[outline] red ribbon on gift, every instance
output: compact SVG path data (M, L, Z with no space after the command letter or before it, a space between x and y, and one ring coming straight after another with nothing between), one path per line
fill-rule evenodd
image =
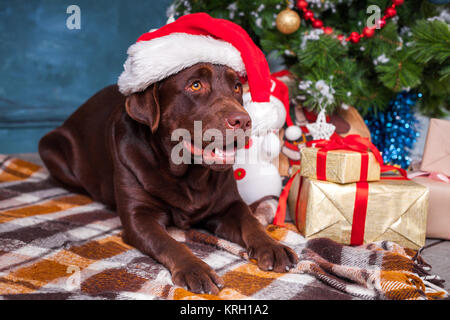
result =
M273 222L274 226L275 225L283 226L284 224L286 212L287 203L287 199L289 194L290 189L295 178L299 172L299 169L298 171L294 173L285 186L282 191L279 198L279 202L277 208Z
M369 190L369 186L368 182L357 182L356 185L355 203L354 206L352 226L351 234L350 245L358 245L363 244L365 229L365 224L367 209Z
M373 153L376 159L380 164L381 172L398 171L401 176L385 176L380 178L384 180L392 179L399 180L408 180L407 174L404 169L388 165L384 165L383 160L379 151L369 140L358 135L350 135L344 138L334 134L330 140L319 140L311 141L306 145L310 146L314 144L319 148L317 168L323 168L318 171L317 178L323 178L326 174L324 168L326 165L326 153L330 150L348 150L361 152L362 156L362 161L360 179L356 184L355 202L354 206L350 245L359 245L363 244L369 192L369 183L366 181L368 169L368 149ZM293 182L299 171L297 171L289 180L282 192L279 199L279 202L273 223L275 225L283 226L285 219L288 194ZM295 211L295 216L298 217L298 205L301 188L300 183Z
M365 181L361 181L356 183L356 190L351 233L350 245L359 245L363 244L365 231L365 222L367 213L367 209L369 192L369 183ZM387 165L381 165L382 172L395 171L400 172L401 176L386 176L380 178L383 180L408 180L408 178L405 170L401 168L396 167ZM296 211L298 210L296 207Z
M329 140L314 140L307 143L307 146L314 146L319 149L317 154L316 173L317 179L326 181L326 163L328 151L335 150L347 150L361 153L361 160L360 181L367 181L368 171L368 149L372 152L380 166L383 165L383 160L377 148L372 144L368 138L365 138L355 134L347 136L343 138L336 134L333 134Z

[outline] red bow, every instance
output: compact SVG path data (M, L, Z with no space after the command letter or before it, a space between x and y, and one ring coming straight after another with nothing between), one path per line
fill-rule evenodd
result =
M360 176L360 181L367 181L368 165L368 156L367 151L370 150L380 165L381 172L393 171L394 170L399 172L403 177L407 177L406 171L401 168L385 165L384 164L382 157L378 149L371 143L369 139L356 134L349 135L343 138L336 134L333 134L330 138L330 140L315 140L307 142L307 146L314 146L319 149L317 156L317 180L326 180L326 156L328 151L335 150L346 150L360 152L362 157L362 160Z
M307 143L308 147L315 143L315 148L320 148L321 151L340 150L347 150L359 152L367 152L367 148L373 153L377 161L381 164L383 164L383 160L377 148L371 143L369 139L356 134L349 135L343 138L336 134L333 134L330 138L330 140L314 140Z
M327 180L326 175L326 163L328 151L335 150L347 150L361 153L361 162L360 181L366 181L368 172L368 155L367 151L370 150L374 155L377 161L381 166L383 162L382 158L377 148L367 139L355 134L347 136L343 138L336 134L333 134L329 140L315 140L308 142L307 146L314 146L319 149L317 155L316 174L318 180Z

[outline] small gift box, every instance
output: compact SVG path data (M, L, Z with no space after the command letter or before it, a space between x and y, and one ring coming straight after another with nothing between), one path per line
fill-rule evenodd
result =
M412 180L429 188L430 195L427 222L426 236L430 238L437 238L450 240L450 178L441 174L422 172L414 172L410 174Z
M314 147L306 147L301 150L301 175L309 178L339 183L349 183L361 181L376 181L380 180L380 166L383 162L380 153L376 148L369 140L358 135L352 135L342 138L337 135L333 135L330 140L326 140L312 141Z
M430 120L427 137L422 160L421 169L422 171L443 173L447 176L450 176L450 140L449 136L450 128L450 121L432 118Z
M395 242L405 247L417 249L425 245L425 239L429 193L428 188L405 178L396 176L389 178L384 177L378 182L361 182L346 184L339 184L302 177L298 173L290 182L289 188L288 205L291 216L301 234L307 238L326 237L344 244L359 245L376 241L387 240ZM273 224L281 224L284 219L283 214L277 216ZM285 208L280 206L277 214L282 213Z

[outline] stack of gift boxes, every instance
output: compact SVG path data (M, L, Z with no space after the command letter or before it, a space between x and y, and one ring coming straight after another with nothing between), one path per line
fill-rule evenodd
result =
M368 139L353 135L342 138L334 134L330 140L314 141L312 145L301 150L301 165L294 167L291 179L280 199L280 204L286 196L290 215L298 229L306 238L327 237L344 244L357 245L384 240L392 241L410 249L418 249L425 244L429 192L427 187L408 179L405 172L394 167L384 165L379 152ZM281 204L274 220L274 224L283 224L285 207Z

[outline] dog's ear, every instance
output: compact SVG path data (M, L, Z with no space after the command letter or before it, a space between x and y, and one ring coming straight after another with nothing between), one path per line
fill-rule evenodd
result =
M156 131L159 125L160 117L160 109L158 93L157 84L154 84L142 92L135 93L127 97L125 103L126 111L131 118L143 124L147 125L151 128L152 134Z

